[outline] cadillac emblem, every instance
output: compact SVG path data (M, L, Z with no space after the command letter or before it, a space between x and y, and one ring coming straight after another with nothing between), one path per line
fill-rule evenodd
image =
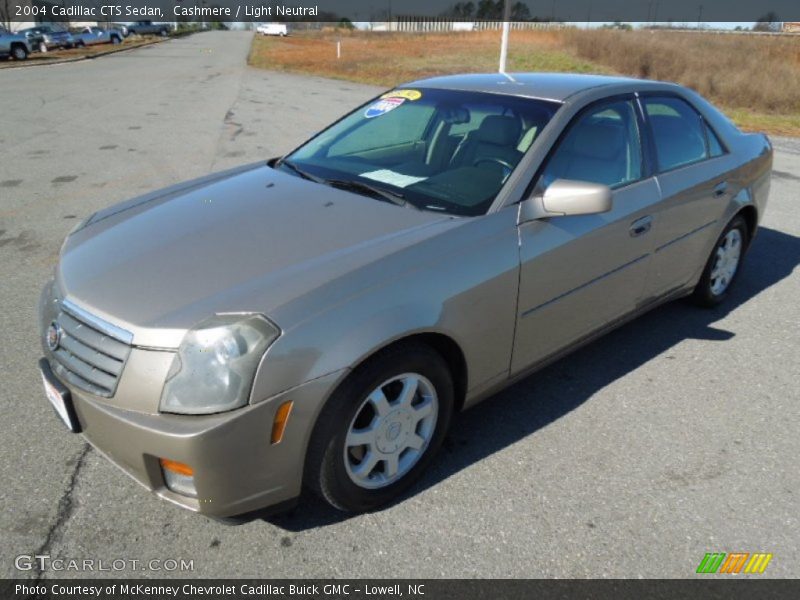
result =
M61 326L57 322L53 321L49 326L46 333L46 344L51 351L57 350L61 341L63 331Z

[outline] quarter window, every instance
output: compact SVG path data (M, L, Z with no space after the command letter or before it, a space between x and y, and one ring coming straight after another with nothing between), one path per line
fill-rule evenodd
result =
M642 153L635 109L630 101L618 101L592 108L574 122L548 162L542 174L541 185L545 188L557 179L569 179L604 184L615 188L642 178Z
M709 152L711 157L715 157L720 156L724 154L724 150L720 141L718 137L712 129L705 123L706 132L709 146Z
M703 160L710 157L706 143L705 124L700 115L684 101L673 97L663 98L644 98L644 105L651 125L656 151L659 171L666 171ZM717 140L720 155L722 150Z

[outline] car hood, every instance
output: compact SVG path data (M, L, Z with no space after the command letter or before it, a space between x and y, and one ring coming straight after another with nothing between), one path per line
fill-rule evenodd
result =
M65 241L56 277L61 294L82 308L133 333L135 346L178 347L186 329L215 313L254 311L273 317L283 329L292 325L280 322L281 307L320 290L327 291L335 279L433 235L455 220L442 215L396 205L311 182L262 165L208 177L139 198L97 213ZM381 282L365 279L330 297L330 302L342 301L342 293L353 294ZM320 309L320 301L309 303L309 310Z

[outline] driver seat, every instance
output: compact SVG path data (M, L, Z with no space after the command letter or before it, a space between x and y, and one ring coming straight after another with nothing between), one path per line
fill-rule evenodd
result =
M514 167L523 155L517 148L521 132L521 126L519 120L513 117L497 115L490 115L485 117L478 128L468 133L456 149L451 160L451 167L467 167L472 166L479 160L500 160Z

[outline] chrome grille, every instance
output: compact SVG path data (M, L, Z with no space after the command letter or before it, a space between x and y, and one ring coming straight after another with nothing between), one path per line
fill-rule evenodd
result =
M61 303L61 310L55 320L61 329L61 337L57 348L51 351L53 370L68 383L93 394L109 398L114 394L119 379L130 351L132 339L131 334L90 314L65 299Z

